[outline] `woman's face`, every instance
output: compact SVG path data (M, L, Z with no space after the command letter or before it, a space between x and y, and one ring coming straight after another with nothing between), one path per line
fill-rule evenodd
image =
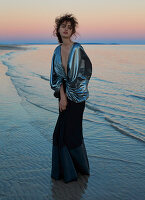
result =
M72 27L70 22L68 21L69 22L65 21L60 25L58 32L59 31L60 34L62 38L70 38L72 34Z

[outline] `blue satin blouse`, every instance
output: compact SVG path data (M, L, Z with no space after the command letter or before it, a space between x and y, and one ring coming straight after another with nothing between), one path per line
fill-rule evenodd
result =
M90 78L92 74L92 64L89 58L85 52L83 47L82 47L80 43L74 42L70 50L67 66L67 73L66 75L65 70L62 64L61 57L61 44L56 47L54 51L51 64L50 83L51 88L56 92L59 92L61 84L62 84L64 80L66 84L66 94L68 98L69 99L77 103L87 100L89 96L88 85Z

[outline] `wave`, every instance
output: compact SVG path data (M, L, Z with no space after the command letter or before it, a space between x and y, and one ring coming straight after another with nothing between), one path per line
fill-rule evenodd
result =
M137 98L138 99L145 100L145 97L144 96L134 95L127 95L130 97Z
M132 133L125 131L121 128L116 126L117 125L111 124L112 127L116 130L125 135L132 137L134 139L138 140L142 142L145 142L145 139L134 135Z
M103 113L105 112L101 110L96 107L96 105L91 103L87 101L86 103L86 107L91 110L97 112Z
M129 164L135 164L144 166L142 163L129 161L127 160L115 158L109 158L95 155L92 155L88 154L88 157L92 157L99 158L105 160L118 161L123 162Z
M36 95L34 93L30 92L27 90L20 88L18 89L21 90L21 91L30 95ZM28 86L26 87L30 87L32 86ZM25 86L24 85L24 87L25 87Z
M53 110L46 108L40 105L30 101L26 98L26 101L33 105L34 105L39 108L46 110L50 112L58 114L58 112L54 111L54 107Z
M106 109L99 109L97 104L87 101L86 104L86 109L87 107L90 111L91 110L96 113L100 113L105 120L105 121L109 122L109 125L115 129L117 131L123 134L131 137L140 141L145 142L145 138L141 132L139 132L132 128L132 129L124 125L113 120L112 119L109 115L117 117L117 113L115 111L115 114L111 113L111 111L106 111ZM16 67L16 66L11 65L6 61L3 60L2 63L8 67L8 72L6 72L6 75L11 77L18 78L21 76L18 75L21 75L19 71L15 71ZM48 111L54 113L58 114L58 112L53 109L55 108L47 108L47 105L46 107L38 104L29 100L27 97L23 96L22 97L26 98L24 99L31 104L35 105L35 106ZM21 87L17 88L17 87L14 81L12 80L13 83L20 97L21 95L22 95L20 91L20 90L24 92L22 93L27 93L33 95L32 92L30 92ZM32 73L37 76L38 76L42 79L48 81L50 80L48 76L46 76L33 72ZM129 95L132 97L141 99L145 100L145 97L141 96L133 95ZM107 81L102 79L94 78L95 80L102 81L108 83L113 83L115 82ZM91 123L98 123L94 120L90 119L83 119ZM113 107L109 107L105 105L101 105L113 110L114 109ZM11 52L6 55L7 56L11 56L9 55L15 52ZM21 78L25 79L24 78L28 79L28 78L23 76ZM123 110L123 114L125 111L126 110ZM120 109L119 112L120 114ZM12 72L11 70L12 68ZM128 112L129 114L129 111Z
M2 60L2 64L8 67L8 71L5 73L6 75L11 77L12 79L12 77L16 78L20 78L20 72L19 72L15 70L17 68L15 66L10 64L6 61ZM24 76L24 78L25 78L25 77Z
M114 84L116 82L109 81L102 79L100 79L96 77L91 77L92 80L96 80L102 82Z
M88 109L96 112L97 111L101 113L103 113L114 116L118 116L122 118L126 118L126 115L129 119L133 120L134 119L140 121L145 122L144 119L144 113L139 112L131 111L128 110L123 108L124 104L121 104L120 102L119 106L122 106L120 107L115 107L118 106L118 104L106 104L108 105L102 104L98 104L92 103L88 101L86 103L86 106ZM98 109L97 107L101 107L103 109ZM139 114L140 118L137 117Z
M17 53L15 52L7 52L9 53L5 53L4 56L8 57L6 56L12 56L10 55ZM10 59L10 58L9 57L9 59Z
M105 126L105 122L99 122L91 119L83 118L84 121L90 122L96 124L96 123L100 124L104 124Z
M25 47L17 46L16 48L14 47L11 48L10 46L10 49L7 50L13 50L2 55L0 55L0 59L4 59L2 58L6 59L5 58L8 60L12 59L12 55L18 55L18 54L23 52L24 51L30 51L39 49L39 47Z
M110 123L108 124L115 129L117 131L125 135L132 137L134 139L136 139L142 142L145 142L145 137L144 137L145 135L141 132L138 131L134 129L124 125L111 119L111 118L107 116L105 116L110 114L109 112L105 112L97 108L97 105L91 103L87 101L86 103L86 107L91 110L95 112L96 112L102 113L103 116L106 121ZM88 120L88 121L92 122L89 120ZM86 118L85 120L87 120Z
M9 70L10 69L13 68L14 69L16 67L10 64L6 61L2 60L2 64L7 66Z
M33 72L33 74L37 75L38 76L42 79L48 81L49 81L51 80L47 77L49 76L46 76L39 74Z
M20 78L20 76L14 75L12 75L12 74L8 72L4 73L8 76L15 78Z
M115 121L107 117L105 117L105 120L109 122L110 123L110 127L111 126L117 131L125 135L132 137L134 139L136 139L142 142L145 142L144 134L140 132L135 131L135 129L130 128L126 126L124 126L124 124L122 129L120 126L122 126L122 124L118 123L120 122L115 122ZM136 132L134 133L139 135L135 135L130 132L132 131ZM125 129L125 128L129 130L128 131L126 130Z

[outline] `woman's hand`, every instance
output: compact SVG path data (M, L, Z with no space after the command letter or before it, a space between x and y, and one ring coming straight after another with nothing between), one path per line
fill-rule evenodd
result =
M67 104L67 98L65 93L64 95L62 95L59 102L59 107L61 113L63 110L66 110Z
M60 112L61 112L66 109L67 103L67 97L65 91L64 93L63 83L60 88L60 97L59 106Z

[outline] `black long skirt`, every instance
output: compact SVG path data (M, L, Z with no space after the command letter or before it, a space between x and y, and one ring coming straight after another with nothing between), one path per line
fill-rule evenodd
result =
M55 179L56 180L63 179L65 183L78 179L78 172L79 172L83 175L88 175L90 174L90 170L89 163L85 146L84 142L82 124L83 114L85 106L85 101L84 101L80 103L76 103L68 99L68 103L66 108L67 109L61 112L59 110L59 115L57 121L54 131L53 135L52 154L52 160L51 177Z

